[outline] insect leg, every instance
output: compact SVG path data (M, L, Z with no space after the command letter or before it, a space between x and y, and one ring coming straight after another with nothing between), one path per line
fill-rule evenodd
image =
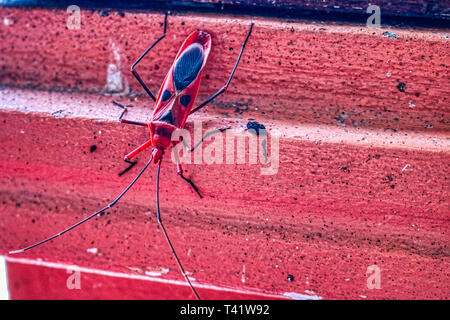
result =
M251 34L254 23L251 23L250 28L242 46L241 49L240 53L234 67L228 80L226 84L213 95L204 102L202 103L196 108L190 112L191 114L199 110L208 104L212 101L218 96L224 92L225 92L229 85L233 77L238 65L242 55L247 42Z
M191 179L187 178L183 175L183 169L182 169L178 153L178 150L175 149L173 150L177 167L177 174L185 181L190 184L190 185L200 198L204 198L203 197L199 191L198 187L193 183ZM175 148L178 143L179 142L173 142L173 148ZM183 140L181 141L184 142L184 145L187 146Z
M138 174L133 180L117 198L105 207L76 223L60 232L48 238L29 246L22 249L17 250L9 252L11 254L20 253L28 250L45 243L71 230L77 227L87 221L104 212L115 205L135 183L148 167L154 158L152 157L149 161Z
M211 132L206 133L204 137L202 138L200 142L199 142L192 148L189 147L184 140L181 140L181 142L187 151L191 153L192 152L199 146L200 146L203 141L209 136L216 133L221 132L222 132L231 128L232 127L226 127L228 128L223 128L211 131Z
M187 178L183 175L183 170L180 163L177 163L177 174L185 181L191 185L191 186L198 195L200 198L204 198L203 197L199 191L198 187L193 183L191 179Z
M141 126L148 126L146 123L131 121L123 119L123 117L127 111L127 107L121 104L116 102L117 101L112 101L114 104L123 109L123 110L120 116L119 115L118 121L122 123L131 124Z
M143 81L135 69L136 66L152 48L160 41L164 38L166 33L167 19L167 14L166 12L165 16L163 34L145 51L135 62L131 67L131 72L135 77L150 97L151 98L155 101L157 101L155 97L148 88L146 84Z
M180 162L179 157L177 151L175 151L175 156L177 164L177 172L180 177L191 185L191 186L201 199L203 197L199 191L198 187L193 183L191 179L187 178L183 175L183 171ZM228 128L223 128L211 131L211 132L206 133L204 137L192 148L189 147L184 140L180 141L188 152L192 152L209 136L216 133L225 131L226 130L230 129L230 127L226 127ZM176 147L174 146L178 143L174 143L173 147Z
M119 173L118 176L121 176L127 172L132 168L134 167L137 162L137 161L124 160L124 162L128 163L129 165L129 166Z
M128 160L132 159L134 157L139 153L148 147L151 146L152 142L152 140L150 139L143 144L132 151L125 156L124 159L125 161Z
M116 102L117 101L112 101L114 104L123 109L123 110L120 116L119 117L119 122L129 124L141 126L147 126L147 124L139 122L131 121L123 119L124 114L127 112L127 107L121 104ZM124 159L125 162L129 164L130 165L117 175L121 176L130 170L137 162L135 161L131 161L127 159Z
M162 231L176 261L180 269L180 270L186 281L189 285L197 300L201 300L198 294L192 284L189 278L186 274L184 269L176 253L174 248L164 227L162 221L160 212L159 197L159 179L160 173L161 161L159 161L157 170L156 191L157 214L157 217L158 223Z

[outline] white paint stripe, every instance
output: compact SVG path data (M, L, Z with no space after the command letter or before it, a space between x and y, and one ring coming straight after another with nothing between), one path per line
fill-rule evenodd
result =
M1 256L0 257L0 300L9 300L9 294L7 284L7 278L6 265L6 261L5 257Z
M287 292L283 294L285 296L295 300L321 300L322 298L322 297L315 295L309 295L292 292Z
M4 257L8 262L25 264L58 269L77 271L84 273L95 274L105 276L123 278L129 279L163 283L167 284L185 286L189 285L183 281L164 279L142 275L138 275L94 269L59 263L21 258L15 258L7 256L8 257ZM233 288L214 286L216 285L211 285L195 283L195 287L204 289L237 293L241 294L254 295L270 298L281 299L286 298L281 295L269 294L257 291L258 290L242 290Z
M320 143L346 144L376 148L380 148L450 153L450 140L447 133L435 132L429 132L424 129L418 132L410 131L387 132L382 129L341 127L334 125L306 124L290 123L275 120L264 124L270 134L283 138ZM35 100L36 92L29 90L2 88L0 99L0 111L9 110L38 113L46 116L72 118L86 118L106 121L117 122L117 118L114 118L112 110L117 110L117 107L113 106L108 98L96 97L94 101L83 106L74 104L69 97L84 97L80 94L56 92L39 92L40 99ZM189 119L203 121L209 124L209 129L222 128L228 125L232 126L243 119L233 118L212 122L210 116L193 114ZM136 106L133 110L133 115L141 114L141 122L149 115L143 109ZM40 102L45 100L52 102L46 105ZM243 132L240 128L237 132Z

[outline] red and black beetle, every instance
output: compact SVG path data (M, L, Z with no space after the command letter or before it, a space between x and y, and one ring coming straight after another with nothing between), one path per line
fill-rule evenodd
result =
M137 60L131 67L131 71L147 93L155 102L153 114L149 123L143 123L122 119L127 110L125 106L115 102L113 102L124 110L119 118L119 122L142 126L148 126L150 133L150 139L140 146L125 156L125 161L131 164L124 172L131 168L135 164L130 160L143 150L152 146L152 155L150 159L133 180L117 198L105 207L62 231L46 239L22 249L10 252L10 254L23 252L49 241L71 230L114 206L134 184L152 162L158 165L156 186L157 220L171 249L181 271L197 299L200 299L185 272L183 267L175 252L174 248L162 223L159 205L159 176L161 163L165 150L177 143L171 140L172 134L175 130L184 128L189 115L201 109L221 94L226 91L235 72L253 28L253 22L242 45L238 58L226 84L214 94L194 109L194 105L199 89L202 71L205 65L211 49L211 35L204 31L195 31L190 34L183 43L156 97L151 92L136 71L135 67L153 47L165 37L167 24L167 13L165 16L163 33ZM183 172L180 163L177 163L177 170L179 175L190 184L201 198L198 189L191 180L183 176Z

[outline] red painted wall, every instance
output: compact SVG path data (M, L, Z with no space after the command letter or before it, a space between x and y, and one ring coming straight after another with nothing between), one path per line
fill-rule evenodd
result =
M229 92L191 120L203 120L205 130L229 127L235 134L243 134L248 121L258 120L280 138L280 169L275 176L261 176L259 165L186 165L187 173L206 196L201 201L178 177L168 156L162 167L161 200L164 221L178 253L203 298L286 298L285 294L294 292L310 298L337 299L448 299L449 287L448 233L449 229L448 183L449 161L448 124L448 41L443 30L367 29L363 26L294 22L257 18L182 14L169 17L168 37L138 71L155 92L187 31L199 27L212 31L214 46L203 79L201 98L210 94L224 84L251 19L257 24ZM0 252L4 254L49 236L104 206L126 186L145 162L149 154L139 156L137 168L120 178L124 155L149 137L145 128L123 126L115 121L120 112L110 100L133 104L126 118L140 121L150 118L151 104L127 70L132 62L160 32L162 15L153 13L130 13L100 17L97 12L83 12L83 27L78 31L65 29L65 11L9 9L1 8L0 17L9 22L0 26L0 173ZM44 246L25 253L8 262L11 299L53 298L138 299L193 298L184 284L180 274L155 220L155 170L153 166L109 215L98 218ZM105 88L109 63L115 63L121 72L125 91L112 97ZM81 274L81 291L68 290L66 264L87 268ZM381 269L381 289L367 288L368 268L375 265ZM158 281L141 280L148 273L163 271ZM92 269L130 275L111 278ZM396 40L382 35L385 30L396 33ZM397 88L401 81L407 85L405 90ZM46 266L36 265L40 258Z

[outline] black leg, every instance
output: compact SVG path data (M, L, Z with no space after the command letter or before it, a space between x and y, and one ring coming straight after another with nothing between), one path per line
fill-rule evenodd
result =
M112 101L114 104L123 109L123 110L118 120L122 123L135 125L142 126L149 126L145 123L137 122L123 119L123 117L127 111L127 107L115 101ZM118 174L120 176L121 176L127 172L132 168L133 168L137 161L131 161L127 159L124 159L125 162L129 164L130 165Z
M253 26L253 23L252 23L249 30L244 42L241 48L241 50L235 65L229 78L226 84L218 91L204 102L198 106L198 107L191 111L191 114L199 110L208 104L212 101L218 96L224 92L225 92L229 85L236 70L240 60L245 47L248 40L251 34Z
M184 269L179 259L171 242L162 222L160 211L159 198L159 181L160 171L161 161L159 161L157 171L156 191L157 213L157 219L160 227L172 252L175 259L178 265L180 270L186 281L189 285L197 300L201 300L198 294L192 284L189 278L186 274Z
M131 72L135 77L150 97L151 98L155 101L157 101L155 97L148 88L146 84L143 81L135 69L136 66L152 48L160 41L164 38L166 33L167 19L167 14L166 12L165 16L163 34L145 51L136 61L131 67Z
M134 167L137 162L138 161L131 161L126 159L123 161L129 164L129 166L128 167L123 170L123 171L118 174L118 176L121 176L127 172L132 168Z
M191 179L187 178L183 175L183 171L180 162L178 158L178 154L176 153L177 168L177 172L180 177L185 181L189 183L195 192L197 193L200 198L204 198L203 197L199 191L198 187L193 183ZM206 134L205 135L201 140L201 141L196 144L193 148L189 148L189 147L184 140L181 140L181 142L187 151L191 153L192 152L199 146L200 146L203 141L209 136L216 133L221 132L222 132L231 128L232 127L226 127L228 128L223 128L211 131ZM174 146L176 145L175 143Z
M181 140L181 142L187 151L191 153L192 152L199 146L200 146L203 141L209 136L216 133L221 132L222 132L231 128L232 127L226 127L228 128L223 128L211 131L206 134L205 135L201 140L201 141L196 144L193 148L189 148L189 147L184 140Z
M182 172L183 171L179 172L178 171L178 175L185 181L188 182L193 189L198 195L200 198L204 198L203 197L199 191L199 190L195 184L190 179L185 177Z
M117 101L112 101L114 104L123 109L123 110L118 119L119 122L129 124L141 126L148 126L148 124L140 122L131 121L123 119L123 117L127 111L127 107L121 104L116 102Z
M204 198L203 197L199 191L198 187L193 183L191 179L188 178L183 175L183 171L178 154L178 150L174 150L177 169L177 174L185 181L190 184L190 185L200 198ZM177 143L173 143L173 147L174 149Z
M116 199L100 210L94 213L62 231L50 237L39 242L29 246L22 249L9 252L11 254L23 252L45 243L71 230L75 228L98 215L102 214L107 210L115 205L135 183L148 167L151 163L153 159L153 156L134 179Z

